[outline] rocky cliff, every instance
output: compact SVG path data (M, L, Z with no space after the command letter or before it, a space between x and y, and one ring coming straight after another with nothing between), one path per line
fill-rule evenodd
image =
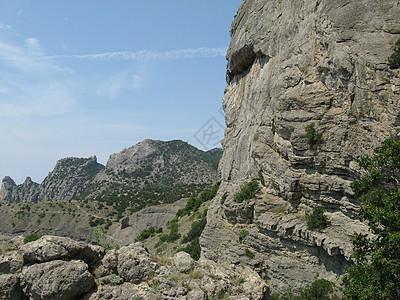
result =
M334 281L343 274L349 262L352 249L350 239L355 231L366 231L366 226L354 219L359 203L353 198L350 183L360 175L356 160L360 155L372 153L386 137L400 138L400 72L389 68L387 58L391 55L393 44L400 36L400 3L396 0L373 1L369 0L352 1L304 0L243 0L230 29L232 39L227 54L227 85L223 99L227 127L223 143L223 156L220 163L222 182L219 193L208 210L208 222L201 239L205 258L249 265L266 275L273 290L282 291L289 287L296 288L313 281L316 275ZM316 231L308 229L305 216L317 205L325 210L330 224L326 229ZM246 182L254 178L258 180L261 190L254 199L238 203L233 197ZM314 135L322 135L318 142L306 138L306 128L315 128Z
M99 195L106 197L113 196L123 193L132 193L140 189L148 189L160 193L175 186L179 186L186 191L196 190L196 186L217 182L217 168L219 160L222 154L220 148L204 152L184 142L176 140L167 142L151 140L144 140L138 144L110 156L106 166L99 164L95 155L89 158L65 158L58 161L53 171L48 174L41 184L33 183L29 176L23 184L18 185L8 176L3 179L0 194L0 203L50 201L93 198Z

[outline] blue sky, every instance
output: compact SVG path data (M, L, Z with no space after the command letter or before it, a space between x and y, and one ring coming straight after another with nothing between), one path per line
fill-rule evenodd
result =
M109 155L147 138L166 140L181 139L199 148L208 149L216 145L223 133L224 119L221 111L223 91L225 87L226 49L229 44L229 27L242 0L129 0L91 0L37 1L1 0L0 8L0 177L11 176L18 184L23 182L26 176L31 176L34 181L39 182L52 170L57 160L64 157L86 157L97 155L99 162L105 164Z

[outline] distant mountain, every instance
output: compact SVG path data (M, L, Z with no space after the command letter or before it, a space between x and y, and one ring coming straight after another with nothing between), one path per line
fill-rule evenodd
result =
M213 149L206 152L198 149L185 142L177 140L169 141L145 140L118 153L111 155L105 167L98 163L96 156L85 158L65 158L58 161L53 171L48 174L41 184L35 183L28 177L23 184L18 185L8 176L3 179L0 192L0 203L50 201L80 199L82 200L94 198L110 202L116 199L122 201L125 208L129 204L134 211L146 205L147 198L156 203L169 203L199 191L204 185L216 182L218 178L217 171L219 160L222 154L222 149Z

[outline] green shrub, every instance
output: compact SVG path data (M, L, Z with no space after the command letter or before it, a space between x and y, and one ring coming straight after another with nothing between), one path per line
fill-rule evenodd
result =
M152 237L156 235L158 233L162 232L162 228L158 228L150 227L151 228L144 229L135 240L135 242L140 241L138 242L142 242L150 237Z
M217 193L220 185L220 183L218 183L213 186L210 186L204 189L198 197L191 196L186 205L184 209L179 209L176 215L179 217L187 215L198 210L198 209L203 203L213 199Z
M201 253L201 247L199 242L199 238L195 238L190 244L183 248L178 249L178 251L176 252L182 251L187 252L195 261L199 260Z
M25 237L23 241L24 244L37 240L41 237L40 234L36 233L31 233L26 236Z
M241 203L246 200L249 200L255 197L256 193L261 189L258 184L257 180L253 180L249 182L244 186L243 186L239 192L235 194L234 198L235 202L240 203Z
M400 68L400 40L399 38L396 42L394 47L393 48L394 51L392 55L388 58L388 62L391 69L395 69Z
M311 229L323 229L327 227L328 223L327 217L325 215L324 210L320 207L315 207L310 215L307 216L307 224L310 230Z
M305 136L310 146L313 147L316 145L324 143L323 136L322 138L322 133L316 131L314 122L310 124L305 127L306 134Z
M191 225L191 229L187 234L187 235L183 237L182 242L182 243L186 243L191 241L195 239L196 238L200 237L201 234L204 229L207 222L206 218L202 218L201 220L193 222Z
M220 203L223 204L224 204L227 198L228 194L226 191L221 198Z
M248 258L252 259L256 256L247 248L245 250L245 254Z
M275 293L271 293L271 299L276 300L322 300L339 299L333 294L335 285L331 282L324 279L316 279L313 283L299 290L298 294L296 294L290 289L287 290L281 295Z
M242 230L241 232L240 230L239 237L239 242L242 243L245 238L249 235L249 232L246 230Z
M178 230L179 225L178 224L178 219L176 216L174 219L170 221L167 225L167 228L170 230L169 234L165 234L160 236L160 238L159 238L161 242L166 242L171 243L181 238L181 235Z

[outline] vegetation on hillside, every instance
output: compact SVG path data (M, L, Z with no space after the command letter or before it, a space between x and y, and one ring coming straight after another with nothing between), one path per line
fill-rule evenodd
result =
M390 57L388 58L388 62L391 69L396 69L400 68L400 39L398 39L395 43L393 50L394 51Z

